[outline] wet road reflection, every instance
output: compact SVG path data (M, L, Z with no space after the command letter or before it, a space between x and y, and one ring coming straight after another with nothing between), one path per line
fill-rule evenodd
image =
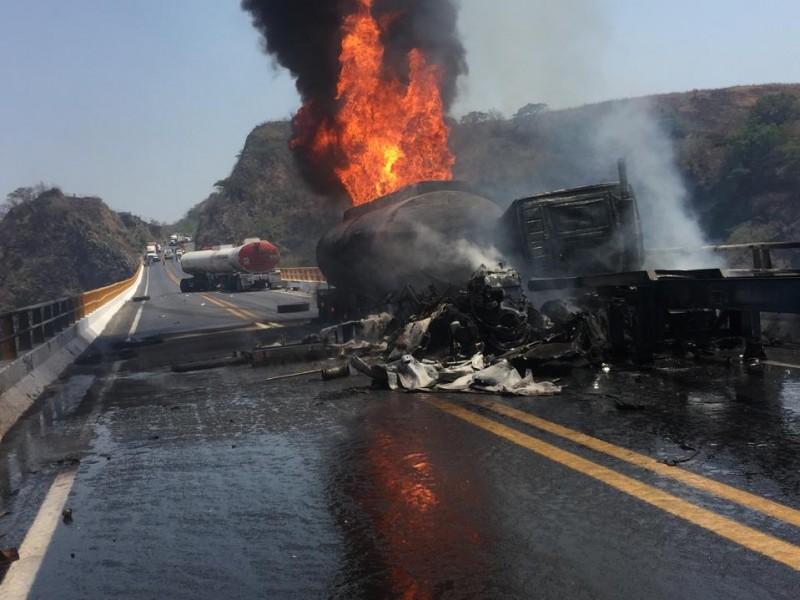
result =
M349 440L336 448L331 458L331 477L327 492L338 523L347 541L344 564L336 576L332 594L336 598L408 598L435 599L458 586L458 597L480 597L488 589L492 575L493 539L487 516L493 511L480 464L459 455L458 450L467 440L459 439L446 419L407 396L393 395L348 428Z
M61 381L1 444L0 495L17 513L27 502L34 471L55 473L58 461L74 454L81 458L69 503L75 508L75 526L58 528L34 590L41 597L171 597L496 598L702 597L705 590L731 598L793 598L790 570L777 562L590 477L442 409L426 395L369 390L369 380L358 375L327 382L316 376L265 383L265 377L294 369L291 365L261 369L247 367L174 374L168 364L211 350L192 337L143 348L110 376L111 363L86 367ZM678 467L794 507L800 499L796 458L800 452L800 377L784 370L663 361L650 370L575 370L563 395L537 398L482 397L660 461L682 460ZM437 395L436 400L529 437L534 437L796 545L798 537L792 526L725 502L675 480L599 454L514 416L489 410L473 397ZM7 535L16 542L25 534L21 526ZM243 331L234 348L251 342Z
M76 374L53 384L39 401L33 411L24 416L3 438L0 444L0 508L4 508L23 485L27 477L45 468L58 468L68 462L75 462L85 449L92 432L86 427L85 417L92 405L92 397L89 392L96 378L88 374Z

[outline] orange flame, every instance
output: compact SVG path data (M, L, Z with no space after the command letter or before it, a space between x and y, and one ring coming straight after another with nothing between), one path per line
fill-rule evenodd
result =
M345 158L345 165L333 168L356 206L415 182L426 180L449 180L455 160L447 145L449 131L444 119L443 103L439 89L440 67L429 64L421 51L414 49L408 55L409 65L408 82L402 81L395 75L388 75L383 64L384 50L381 40L381 29L371 13L372 0L359 0L358 10L346 17L343 26L344 33L340 57L341 69L337 90L338 112L333 122L323 124L310 144L311 153L334 153Z

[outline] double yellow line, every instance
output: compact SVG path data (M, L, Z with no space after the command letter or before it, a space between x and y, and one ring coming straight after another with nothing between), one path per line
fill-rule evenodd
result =
M261 319L253 313L247 310L239 308L235 304L215 298L206 294L201 294L201 297L210 302L224 309L235 316L243 320L257 322Z
M201 297L211 303L223 308L236 317L249 322L254 322L258 327L265 328L279 327L280 325L275 323L262 321L262 319L254 313L248 310L239 307L232 303L218 299L202 293ZM165 264L165 271L169 278L180 287L180 279L175 276L170 269Z
M800 570L800 546L792 544L691 503L665 491L624 475L462 407L434 397L426 397L425 401L430 405L560 464L604 483L616 489L751 550L784 564L796 570ZM484 400L476 400L475 405L628 463L709 493L793 525L800 527L800 511L676 467L670 467L646 456L542 419L500 403Z
M267 329L282 326L278 323L261 320L256 314L248 310L239 307L232 303L204 294L202 294L201 297L214 304L225 309L230 313L245 321L252 322L260 328Z

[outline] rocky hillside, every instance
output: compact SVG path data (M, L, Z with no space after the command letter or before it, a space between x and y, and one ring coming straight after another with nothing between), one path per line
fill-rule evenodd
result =
M316 242L330 225L340 220L345 204L343 199L336 201L316 195L305 184L288 150L289 124L285 122L270 122L256 127L248 136L243 149L230 176L216 183L219 190L190 212L197 220L195 239L199 247L222 243L238 243L247 237L258 237L276 243L280 249L284 266L314 265Z
M765 85L688 92L614 101L561 111L523 111L513 119L498 119L475 113L453 129L452 142L458 159L455 176L471 181L502 203L533 192L579 185L613 177L616 156L627 157L632 182L646 209L647 203L681 200L698 220L709 241L764 240L800 238L800 168L800 85ZM654 229L665 224L653 222Z
M701 228L704 242L792 239L800 238L800 85L764 85L688 92L609 102L550 112L544 105L530 104L508 119L489 113L472 113L451 124L451 146L457 158L454 176L472 183L503 205L518 197L541 191L616 179L616 158L624 156L641 203L648 246L681 245L686 222L664 220L663 208L673 205ZM290 132L286 122L260 124L250 134L230 176L218 183L218 191L192 210L192 221L197 223L196 238L202 244L238 242L245 237L258 236L278 243L288 264L315 264L315 243L325 229L340 219L344 201L320 197L308 189L289 153L287 142Z
M100 198L65 196L59 189L52 189L29 201L12 208L0 222L0 311L45 301L99 287L130 277L138 265L146 241L160 236L160 232L130 214L118 214L107 207Z

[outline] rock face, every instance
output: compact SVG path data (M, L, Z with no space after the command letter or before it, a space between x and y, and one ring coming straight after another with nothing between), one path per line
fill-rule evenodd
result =
M0 222L0 311L25 306L100 287L130 277L138 266L146 240L161 235L138 218L128 214L120 215L108 208L100 198L65 196L59 189L51 189L35 199L12 208Z
M343 210L348 207L345 198L333 199L317 195L306 185L288 149L290 130L288 123L272 122L257 126L248 136L238 160L230 176L216 184L219 190L197 207L198 223L195 239L198 248L208 245L227 243L240 244L246 237L258 237L276 244L281 253L283 266L307 266L315 264L315 249L318 240L327 229L341 220Z

